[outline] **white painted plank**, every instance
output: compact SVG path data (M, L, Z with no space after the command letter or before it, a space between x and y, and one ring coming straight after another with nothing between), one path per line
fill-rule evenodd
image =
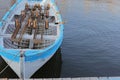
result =
M42 78L44 79L40 78L41 79L37 78L39 79L24 79L27 80L120 80L120 77L81 77L79 78ZM21 79L13 79L1 78L0 80L23 80Z
M51 80L62 80L62 78L54 78Z
M32 80L30 79L23 79L26 80ZM22 79L16 79L19 80L24 80Z
M62 80L71 80L71 78L62 78Z
M80 80L80 78L71 78L71 80Z
M17 79L8 79L11 80L19 80Z
M45 80L52 80L52 78L44 78L46 79L42 79Z
M31 79L34 80L44 80L42 79Z
M7 78L1 78L0 80L7 80Z
M80 80L90 80L89 77L81 77Z
M96 77L90 77L89 80L100 80Z
M99 77L99 80L109 80L109 77Z
M120 80L120 77L109 77L109 80Z

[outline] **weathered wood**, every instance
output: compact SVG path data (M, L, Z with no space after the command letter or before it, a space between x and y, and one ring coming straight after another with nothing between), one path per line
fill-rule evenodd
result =
M8 80L12 80L14 79L10 79ZM17 80L19 79L15 79L13 80Z
M33 19L29 18L27 23L28 27L31 27L31 24L32 20Z
M91 78L87 77L81 77L80 80L89 80Z
M55 17L56 16L52 16L49 14L51 10L50 9L51 5L50 4L46 4L42 10L42 6L39 4L32 5L32 6L27 3L25 5L25 9L21 11L21 14L20 15L16 15L15 17L16 21L16 28L11 32L12 34L10 35L13 35L9 37L12 39L8 41L11 41L13 46L9 46L12 48L15 48L13 47L14 45L16 49L30 48L30 45L33 45L32 49L33 47L34 49L34 44L38 44L39 45L35 47L38 48L43 48L48 46L51 45L56 38L55 38L51 40L51 38L49 39L50 38L45 39L44 36L45 35L51 36L52 35L57 35L57 31L56 27L58 26L52 27L54 26L50 24L53 23L54 25ZM24 43L24 39L25 40L28 39L30 40L28 44ZM44 39L46 40L43 40ZM31 43L33 44L30 44Z
M71 78L71 80L80 80L80 78Z
M45 80L52 80L52 78L45 78L47 79L42 79Z
M47 4L47 5L46 9L49 10L50 8L50 4Z
M49 27L49 22L47 18L45 21L45 29L48 29Z
M42 5L38 4L38 8L41 12L41 6Z
M19 42L21 42L23 36L27 28L27 25L25 25L24 28L23 28L19 38Z
M98 77L98 80L110 80L109 77Z
M100 80L96 77L90 77L89 80Z
M62 80L62 78L54 78L51 80Z
M29 6L27 2L25 5L25 10L28 11L29 10Z
M73 78L62 78L62 80L71 80Z
M49 10L45 10L46 18L49 18Z
M42 79L32 79L35 80L44 80Z
M36 44L42 43L42 40L40 39L35 39L32 41Z
M9 80L6 78L1 78L0 80Z
M120 77L110 77L107 79L112 80L120 80Z
M18 33L20 28L20 24L17 18L15 21L15 26L16 28L13 33L11 37L11 38L13 41L16 37Z

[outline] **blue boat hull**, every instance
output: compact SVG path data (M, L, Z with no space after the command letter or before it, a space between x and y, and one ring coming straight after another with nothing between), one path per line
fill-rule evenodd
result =
M63 35L64 25L62 24L58 25L60 26L59 29L60 27L59 31L60 29L59 34L59 36L55 41L53 44L46 48L42 50L37 49L37 50L32 49L28 50L25 51L24 56L24 63L26 64L22 65L23 66L27 69L24 69L25 72L22 73L27 75L25 75L25 78L30 78L32 75L33 74L41 67L51 58L61 45L63 40ZM21 61L20 58L21 60L20 55L20 50L8 49L3 48L5 47L0 46L0 56L2 56L5 61L9 63L7 64L10 65L10 66L16 73L19 77L23 76L21 75L20 66L21 68L20 61ZM10 14L22 0L18 0L17 3L15 3L5 15L2 19L2 22L1 20L0 24L1 29L4 24L3 20L4 21L7 20L7 19ZM51 4L53 4L55 8L56 12L59 12L58 8L55 5L54 0L51 0ZM62 19L60 14L57 14L60 22L62 22ZM41 0L27 0L30 1L36 1L41 2ZM31 68L27 68L30 66L32 68L34 69L32 70L28 70ZM45 1L47 0L43 0ZM35 65L37 66L34 66Z

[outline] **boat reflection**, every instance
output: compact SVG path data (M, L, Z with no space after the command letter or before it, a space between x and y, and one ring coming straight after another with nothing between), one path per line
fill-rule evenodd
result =
M41 68L31 77L34 78L54 78L52 77L56 78L59 78L61 73L62 60L61 53L61 49L59 48L51 59ZM6 71L2 71L4 72L0 74L0 78L18 78L18 76L14 73L10 67L9 67L4 70ZM4 60L0 57L0 73L7 65Z

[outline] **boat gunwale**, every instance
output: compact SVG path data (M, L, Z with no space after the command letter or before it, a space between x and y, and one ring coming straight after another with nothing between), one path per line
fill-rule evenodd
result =
M26 51L25 50L25 55L26 57L30 57L36 55L34 56L39 55L41 55L41 58L45 58L47 56L49 56L44 53L47 52L50 54L48 51L52 49L53 50L55 50L51 52L52 55L55 51L56 53L56 51L59 47L61 45L62 41L61 39L63 39L63 33L64 25L62 24L59 25L60 30L58 38L57 38L53 44L48 47L44 49L39 49L41 50L37 49L25 49ZM7 52L10 52L11 54L12 57L11 57L7 55L5 55L4 54L5 52L0 54L6 57L11 60L13 60L17 62L19 62L19 56L21 55L17 55L17 56L18 57L13 59L14 56L16 56L16 53L12 54L14 53L11 53L12 52L14 51L12 50L17 51L18 51L19 54L21 52L19 51L24 49L9 49L10 50L3 48L1 49L3 50L9 50L7 51L6 52L6 54L8 53ZM18 4L19 3L23 0L17 0L17 1L10 9L5 15L2 19L2 20L7 19L9 15L10 14L10 10L11 12ZM55 1L54 0L50 0L52 4L53 7L55 8L56 12L59 12L59 10L57 6L55 5ZM57 16L59 19L58 18L59 22L62 22L62 19L60 14L57 14ZM33 60L29 59L25 61L33 61L37 59L31 59ZM2 22L0 22L0 26L2 26ZM48 0L44 0L45 2ZM58 47L55 46L58 45ZM43 54L38 54L41 53ZM9 14L8 13L9 11ZM29 53L31 54L28 54Z

